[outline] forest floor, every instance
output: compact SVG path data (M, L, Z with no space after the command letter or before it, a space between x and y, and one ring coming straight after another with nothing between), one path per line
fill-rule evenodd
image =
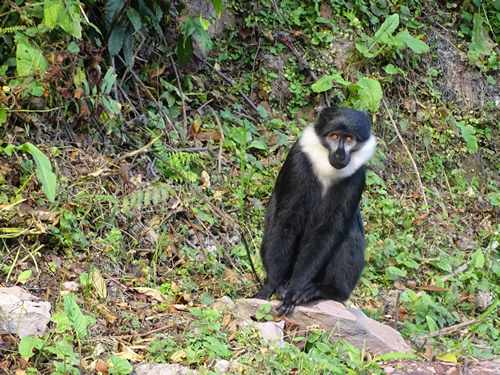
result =
M214 43L207 52L194 45L195 56L182 68L172 57L178 30L170 23L163 38L150 26L143 41L135 45L133 66L126 68L118 53L111 59L118 75L114 81L106 73L111 61L107 49L97 46L89 30L77 43L79 52L69 52L67 39L44 35L38 44L48 62L47 75L41 82L43 95L26 94L29 83L18 83L4 51L0 59L5 76L2 103L8 103L8 120L1 125L0 190L0 287L19 285L52 304L54 314L72 316L66 296L76 297L78 322L52 318L43 346L33 345L28 352L13 335L3 335L0 344L0 373L128 373L128 367L118 360L179 363L202 372L212 372L216 359L229 359L234 365L229 372L252 374L320 371L336 373L500 374L500 321L497 313L500 293L500 140L499 136L500 78L495 28L479 32L492 52L478 56L471 52L478 21L472 6L463 11L430 1L419 17L402 13L399 30L408 29L430 47L419 55L410 48L377 41L375 57L357 47L375 34L390 11L372 25L363 6L348 12L315 0L312 10L300 1L261 2L251 10L235 1L222 11L222 20L215 20L208 1L190 3L192 15L200 13L216 25L207 30ZM252 296L258 290L242 238L246 239L260 278L264 273L258 253L266 207L277 173L291 145L322 107L333 103L370 112L379 148L367 171L367 186L362 202L367 244L367 267L350 303L378 321L395 324L410 344L421 335L444 332L413 348L422 360L395 359L374 361L358 352L343 353L338 346L320 346L322 338L299 349L291 336L285 350L263 347L257 332L234 326L231 314L216 314L208 308L214 300L226 295L234 299ZM49 200L35 155L24 148L8 149L29 142L46 154L57 177L57 195ZM363 77L379 82L383 95L376 108L368 111L373 99L361 84ZM316 80L332 75L331 88L317 92L310 88ZM471 321L471 326L448 333L444 328ZM81 337L77 327L83 320L88 331Z

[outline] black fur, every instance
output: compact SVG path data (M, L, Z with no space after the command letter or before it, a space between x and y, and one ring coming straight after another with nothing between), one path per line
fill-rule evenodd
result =
M303 150L304 146L300 140L293 145L277 179L266 214L265 231L261 247L261 256L267 275L265 283L255 298L269 299L274 293L281 301L278 310L279 315L289 315L296 305L318 298L332 299L341 302L347 300L358 282L364 267L364 253L365 249L364 228L360 213L359 204L365 184L365 171L362 165L348 176L339 178L335 176L327 186L318 178L309 155ZM320 115L314 129L320 140L319 147L329 147L322 139L333 130L349 132L359 141L352 153L363 152L363 144L371 137L370 122L367 116L362 112L340 108L326 108ZM327 156L322 163L329 163Z

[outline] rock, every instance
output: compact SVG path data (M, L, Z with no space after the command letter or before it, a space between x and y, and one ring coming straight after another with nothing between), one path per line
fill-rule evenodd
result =
M68 281L63 283L63 288L64 290L73 291L73 292L78 291L79 287L79 283L78 283L74 281Z
M221 360L217 360L214 366L214 370L218 373L225 373L229 369L230 363L228 360L224 360L220 359Z
M134 369L131 374L134 375L191 375L197 374L197 370L193 370L188 367L176 364L172 364L150 363L152 364L144 363L134 365Z
M263 338L266 343L280 347L285 347L284 336L283 331L285 322L283 321L278 322L270 321L271 322L260 323L256 323L256 327L260 330Z
M20 338L30 335L43 335L47 327L50 317L51 304L46 301L42 301L20 287L12 287L10 288L0 288L0 334L10 333L11 334L18 334Z
M354 308L347 308L340 303L329 300L320 300L307 305L296 307L294 313L289 319L303 328L314 326L318 326L328 332L333 331L332 339L341 338L355 346L362 351L364 347L374 354L379 355L391 352L411 352L409 347L398 332L392 328L367 317L363 312ZM236 315L241 319L246 319L251 316L253 316L262 304L271 303L272 313L274 313L279 301L268 301L256 299L241 299L236 302Z
M210 305L210 309L211 309L218 312L222 312L233 311L235 306L235 304L231 299L231 298L227 296L223 296L223 297L217 299Z

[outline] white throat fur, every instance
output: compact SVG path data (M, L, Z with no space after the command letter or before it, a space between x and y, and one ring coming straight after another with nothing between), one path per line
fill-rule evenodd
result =
M319 137L316 133L313 125L305 129L299 140L300 148L308 157L313 167L315 174L323 186L325 192L333 182L350 176L355 173L358 169L371 159L375 151L377 141L373 134L369 138L360 149L352 153L350 162L345 168L339 169L334 168L329 162L329 151L321 142Z

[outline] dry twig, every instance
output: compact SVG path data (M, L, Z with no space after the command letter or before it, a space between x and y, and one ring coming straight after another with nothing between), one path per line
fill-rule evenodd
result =
M221 135L219 151L218 164L218 172L220 175L221 171L221 165L222 153L222 149L224 141L224 135L220 121L214 110L210 107L211 110L214 117L215 117L217 124L219 128L220 134Z
M461 329L477 323L480 323L485 322L490 320L490 318L483 318L485 319L474 320L467 322L460 323L452 326L448 327L442 329L428 334L420 337L417 339L420 341L426 340L430 338L440 336L444 336L450 334L459 329Z
M423 197L424 205L427 206L426 211L429 212L429 210L426 196L425 191L416 163L411 154L411 153L403 139L393 118L390 112L386 102L383 98L382 102L390 120L390 122L395 130L396 133L403 146L411 161L418 180L421 191Z

